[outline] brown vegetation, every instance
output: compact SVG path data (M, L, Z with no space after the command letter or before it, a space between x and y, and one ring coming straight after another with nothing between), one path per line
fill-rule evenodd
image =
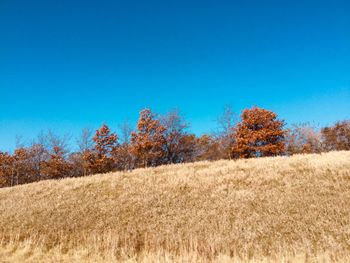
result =
M165 128L149 109L144 109L146 110L141 111L139 120L137 126L137 130L131 134L131 151L134 156L139 167L144 167L160 165L165 153L164 145L166 144L166 139L164 134L166 130Z
M322 129L322 134L324 138L325 148L328 150L349 150L350 148L350 121L341 121L343 122L338 122L332 127L326 127Z
M191 164L180 164L86 177L44 181L26 185L0 189L0 233L2 242L0 258L6 262L113 262L120 260L151 262L238 262L251 260L255 262L348 262L350 253L350 152L331 152L318 155L301 155L233 161L199 162Z
M285 150L285 143L284 139L285 133L283 129L284 125L284 121L277 119L277 114L271 111L255 107L251 109L247 109L242 112L241 120L233 130L232 136L233 140L232 155L236 155L241 158L245 158L260 157L281 155Z
M339 122L332 126L317 129L307 124L295 125L286 128L283 120L279 119L276 113L268 110L256 107L244 110L238 121L231 107L226 107L221 117L218 118L219 129L216 133L197 136L189 132L189 125L176 109L164 115L158 115L147 109L141 111L135 132L127 123L122 126L120 137L104 123L94 134L88 129L84 129L78 141L79 151L69 152L69 138L57 136L51 130L46 134L40 134L38 138L28 146L20 144L12 154L0 152L0 187L5 187L34 182L46 179L58 179L66 177L75 177L114 171L122 171L145 167L154 167L159 165L185 163L197 161L246 158L272 156L288 156L301 153L317 153L335 150L350 150L350 121Z

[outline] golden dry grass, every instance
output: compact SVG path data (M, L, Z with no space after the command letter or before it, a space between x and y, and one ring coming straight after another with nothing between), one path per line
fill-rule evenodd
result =
M47 181L10 188L0 189L0 262L114 262L118 261L139 262L282 262L350 262L350 152L332 152L319 155L305 155L232 161L202 162L180 165L172 165L149 169L140 169L130 172L122 172L56 181Z

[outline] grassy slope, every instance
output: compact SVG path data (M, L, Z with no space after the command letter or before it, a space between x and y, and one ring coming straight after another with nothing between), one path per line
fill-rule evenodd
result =
M192 164L167 166L124 173L114 173L83 178L66 179L59 181L47 181L0 190L0 237L3 241L0 251L0 259L17 262L27 260L37 262L57 261L68 262L75 260L96 262L111 261L116 258L134 258L138 255L140 261L150 262L168 259L187 261L203 261L210 259L226 262L233 259L271 259L285 257L296 261L310 259L350 261L350 152L334 152L320 155L301 155L288 158L283 157L233 161L201 162Z

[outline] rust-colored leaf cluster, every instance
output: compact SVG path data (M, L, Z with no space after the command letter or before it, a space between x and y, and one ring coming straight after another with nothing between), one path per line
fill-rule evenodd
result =
M106 124L103 124L102 127L95 132L95 136L93 137L94 145L93 149L84 152L83 157L87 167L89 173L102 173L110 171L113 169L113 152L117 150L118 144L118 138L116 134L111 132L109 128Z
M271 111L256 107L244 110L241 116L241 121L234 127L232 135L234 143L233 144L232 151L233 155L242 158L273 156L282 154L285 149L285 140L284 142L285 132L283 129L285 121L277 119L277 114Z
M165 133L166 129L154 115L149 108L141 111L136 131L132 132L131 137L131 152L135 157L138 164L144 167L158 165L162 163L162 159L165 155L165 146L166 142Z

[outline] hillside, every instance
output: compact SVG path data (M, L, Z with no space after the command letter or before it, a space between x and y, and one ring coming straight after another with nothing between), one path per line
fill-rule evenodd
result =
M305 155L232 161L202 162L190 164L164 166L150 169L140 169L130 172L122 172L53 181L46 181L9 188L0 189L0 232L2 243L0 250L0 262L111 262L117 260L141 261L145 262L166 261L196 262L213 260L223 262L255 260L303 262L324 261L350 262L350 152L332 152L319 155Z

